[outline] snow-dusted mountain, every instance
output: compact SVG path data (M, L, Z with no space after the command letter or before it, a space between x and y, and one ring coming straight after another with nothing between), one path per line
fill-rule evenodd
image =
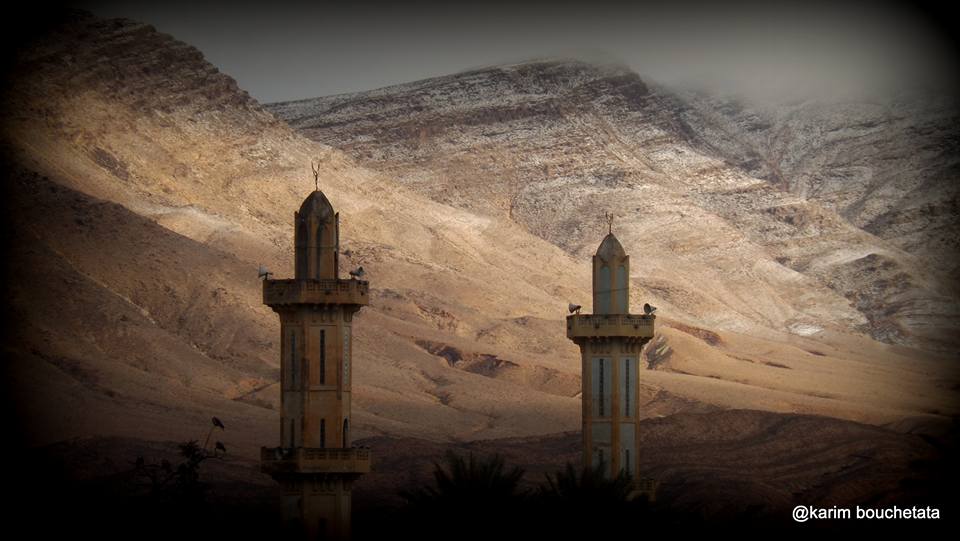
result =
M653 87L626 68L552 59L478 70L366 92L269 105L268 109L310 138L335 147L434 200L512 222L582 259L593 250L605 210L617 213L617 235L643 259L633 270L640 290L675 314L702 325L746 332L764 328L811 334L828 327L860 330L881 341L947 351L956 345L957 290L950 274L956 263L956 111L949 102L892 101L885 106L864 103L818 104L749 108L735 101Z

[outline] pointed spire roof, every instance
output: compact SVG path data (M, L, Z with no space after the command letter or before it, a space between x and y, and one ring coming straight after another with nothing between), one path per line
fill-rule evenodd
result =
M595 255L605 261L611 261L617 258L622 258L626 256L625 250L614 234L610 233L603 239Z
M316 190L309 195L303 202L299 210L299 217L304 218L312 214L317 215L322 221L334 215L334 210L331 204L322 191Z

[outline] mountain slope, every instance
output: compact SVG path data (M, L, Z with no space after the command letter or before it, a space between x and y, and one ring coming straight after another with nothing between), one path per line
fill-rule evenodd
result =
M260 389L260 376L275 373L277 317L260 304L254 269L262 261L282 276L292 273L292 214L313 184L306 179L310 160L322 160L321 185L341 214L347 265L363 264L372 278L376 310L365 310L357 330L358 361L359 429L402 431L436 438L574 428L577 403L568 387L554 394L537 390L560 375L564 359L505 350L496 344L472 344L474 333L511 324L515 317L531 318L530 325L518 324L512 335L534 334L545 317L555 318L555 295L571 289L560 278L576 273L571 257L507 224L500 224L423 200L354 165L336 152L302 139L262 110L194 50L141 24L80 16L25 51L5 102L10 113L3 129L13 160L72 191L89 207L77 219L100 223L100 202L115 202L128 212L119 224L91 233L72 225L72 207L58 230L45 215L28 212L56 196L43 189L16 193L23 199L14 222L31 226L37 237L17 238L18 244L51 243L110 295L126 298L137 308L166 316L155 321L191 348L203 333L200 348L214 356L233 349L242 352L245 378L258 381L249 401L262 407L278 402L276 384ZM491 378L454 368L416 344L416 339L452 343L466 336L467 350L493 354L517 361L511 378ZM496 424L493 416L498 409L517 405L523 395L522 407L538 409L543 418ZM230 300L232 333L215 319L218 295ZM139 236L144 223L174 234L128 243ZM223 272L205 262L232 259L249 271ZM74 319L50 323L60 334L83 333ZM205 258L184 258L166 244L205 250ZM104 354L98 361L106 371L116 369L123 361ZM104 310L88 296L74 298L93 314ZM103 253L129 260L126 264L112 263ZM97 243L115 244L110 250L93 251ZM183 366L181 377L189 380L191 368ZM140 282L148 282L153 290L144 293ZM496 390L480 389L490 381ZM261 434L261 444L274 438Z
M757 327L808 332L827 326L861 330L880 340L949 352L956 344L957 292L952 283L904 246L861 228L825 203L781 189L703 142L724 139L691 121L691 108L663 89L654 89L625 68L564 61L543 61L484 69L366 92L270 105L269 109L314 140L333 145L435 200L511 220L580 258L590 254L605 210L617 213L616 231L624 244L644 253L644 261L634 267L635 281L669 310L698 324L754 333Z
M589 252L602 235L588 205L573 244L549 242L554 206L540 205L543 230L537 235L528 226L484 210L503 199L495 185L456 201L435 201L385 172L363 167L342 151L308 140L272 116L190 47L131 20L101 20L80 13L20 51L11 85L4 93L3 147L9 160L11 253L10 308L19 322L6 346L8 383L30 420L30 442L42 443L89 435L178 440L193 437L213 413L230 422L231 448L248 457L277 440L277 317L262 305L255 269L264 262L280 277L292 275L292 213L312 188L308 163L320 160L320 186L340 213L345 266L364 265L371 282L371 304L356 320L355 422L359 435L388 434L448 441L555 433L579 429L579 356L562 332L566 303L589 298ZM651 416L734 407L815 413L879 423L916 415L947 415L954 411L951 366L921 352L878 343L848 330L865 319L844 300L812 279L768 261L763 248L717 218L677 198L680 192L700 193L694 183L673 187L661 176L651 191L670 195L676 207L660 210L658 232L673 228L670 238L645 236L639 224L617 225L645 278L634 291L633 303L662 299L658 342L646 354L652 368L644 377L645 412ZM715 225L725 244L719 249L672 218L679 209ZM756 308L730 310L755 296L756 287L771 297ZM637 199L621 187L601 195ZM531 192L518 208L532 209L538 194ZM824 329L814 338L804 337L805 324ZM754 186L757 180L735 176L730 184ZM659 239L655 250L639 239ZM659 283L645 277L659 271Z
M934 95L904 95L891 100L811 102L776 107L747 104L731 98L721 99L691 92L677 93L677 110L694 134L690 142L732 161L756 177L766 179L808 199L815 200L836 211L848 221L914 255L926 264L944 273L956 270L960 253L958 222L960 194L956 182L960 169L960 135L956 128L960 115L955 99Z

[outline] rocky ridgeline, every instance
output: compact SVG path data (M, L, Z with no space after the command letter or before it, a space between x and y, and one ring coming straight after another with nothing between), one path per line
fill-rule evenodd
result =
M365 92L269 105L268 109L311 138L339 148L438 201L513 220L535 234L580 257L589 254L597 242L603 211L615 211L619 238L643 253L643 264L633 266L636 280L660 301L704 324L742 331L752 325L809 330L825 324L862 330L881 340L935 349L952 348L956 290L942 271L951 269L957 235L953 231L956 200L946 185L955 143L946 110L882 109L897 129L888 133L881 121L864 118L864 107L755 111L730 101L710 100L648 86L634 73L619 66L598 66L572 61L541 61L484 69ZM884 258L886 266L863 265L858 260L873 255ZM698 282L677 285L683 275ZM901 142L900 134L916 135Z
M960 252L960 190L956 182L960 160L960 109L954 97L907 93L894 99L854 102L803 103L777 106L754 106L732 99L720 99L697 92L676 93L678 115L692 127L691 142L698 147L728 159L750 173L829 207L857 226L922 259L926 265L945 273L957 270Z
M153 26L126 19L101 19L77 10L63 18L39 40L19 49L14 78L42 80L44 84L34 86L29 90L53 93L57 91L67 92L79 88L101 93L146 113L156 110L166 113L182 108L229 110L233 108L259 109L259 105L229 77L207 62L199 50L156 30ZM46 38L55 34L56 40ZM24 89L21 85L13 89Z
M259 184L262 174L285 179L287 165L308 150L288 127L266 111L230 78L204 59L202 52L146 24L124 19L101 19L83 12L70 12L18 49L11 73L12 82L3 92L4 135L16 142L15 148L40 154L41 167L49 168L54 162L73 188L144 211L143 200L148 199L155 220L163 213L182 222L177 231L193 238L202 221L217 222L239 211L231 196L250 195L254 187L264 196L257 204L244 205L248 225L285 222L280 205L268 210L262 207L291 193L282 183ZM190 219L186 206L203 219ZM271 234L263 229L257 233L264 239Z

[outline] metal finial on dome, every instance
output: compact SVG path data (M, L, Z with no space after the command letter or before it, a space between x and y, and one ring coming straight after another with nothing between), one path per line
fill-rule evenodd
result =
M315 166L311 160L311 168L313 172L315 183L315 191L319 191L319 180L318 180L320 168L320 164L319 160Z
M614 214L609 212L604 212L604 216L608 224L608 234L612 234L612 225L614 218Z

